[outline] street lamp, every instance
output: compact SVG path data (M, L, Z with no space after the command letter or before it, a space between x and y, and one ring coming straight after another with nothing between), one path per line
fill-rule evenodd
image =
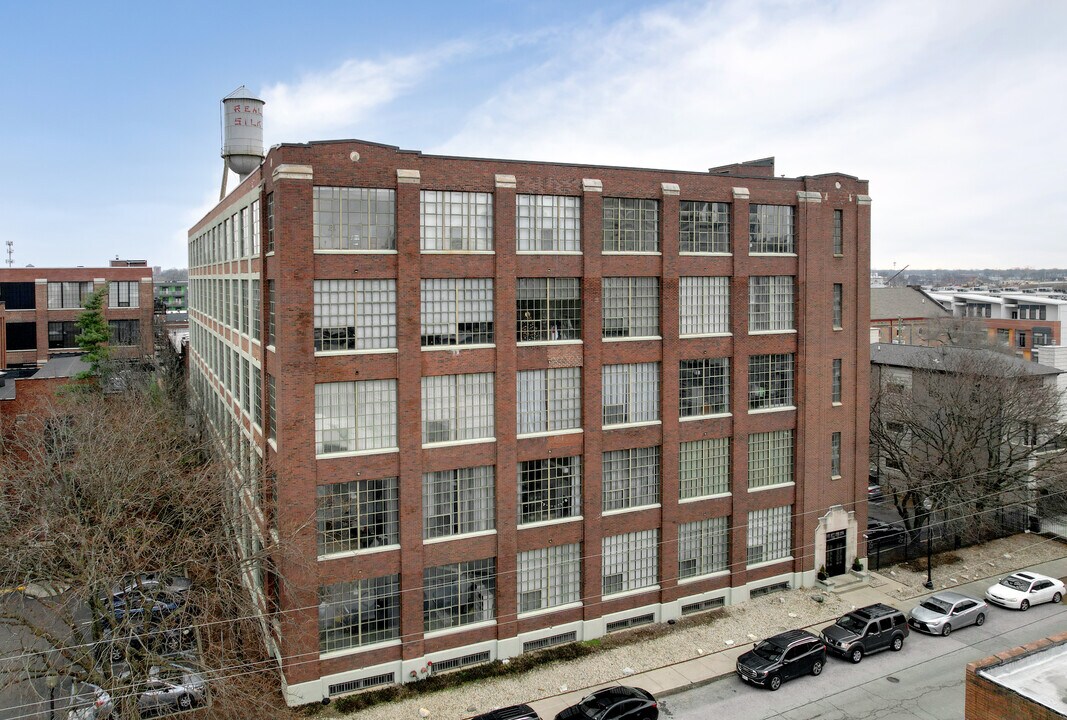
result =
M49 669L46 675L46 683L49 690L49 704L50 712L49 716L50 720L55 720L55 690L58 685L59 679L58 673L53 669Z
M931 574L931 560L932 554L931 550L932 532L930 517L933 505L933 501L930 497L926 497L923 502L923 506L926 512L927 530L927 579L923 586L928 590L932 590L933 586Z

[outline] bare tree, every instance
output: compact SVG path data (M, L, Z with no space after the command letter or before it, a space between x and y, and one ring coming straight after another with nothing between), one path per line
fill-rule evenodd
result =
M108 692L122 717L137 717L137 701L153 671L191 664L208 682L212 718L286 717L271 659L265 657L260 595L249 590L253 578L280 549L269 540L253 552L239 551L232 519L241 492L193 436L186 423L187 409L153 379L132 383L120 394L73 392L60 395L49 412L15 428L0 457L0 588L20 591L0 594L0 680L11 691L19 684L40 686L39 678L56 673L84 689L90 684Z
M1045 496L1062 497L1067 488L1061 472L1051 472L1062 460L1064 426L1054 373L1005 353L982 347L903 348L883 345L883 358L876 357L872 369L871 457L879 467L883 492L891 501L914 538L930 518L923 505L929 497L935 511L950 522L959 535L981 536L1009 505L1019 509L1023 517L1030 511L1039 477Z

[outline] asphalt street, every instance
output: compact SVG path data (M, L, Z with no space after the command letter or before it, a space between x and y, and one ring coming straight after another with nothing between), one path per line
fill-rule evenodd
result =
M946 638L912 632L901 652L885 651L865 658L858 666L831 656L821 676L796 678L775 692L749 686L733 675L692 690L661 699L661 717L673 720L705 720L711 716L742 720L759 720L770 717L792 720L899 719L940 720L964 715L966 664L1001 651L1062 632L1067 623L1067 605L1044 604L1023 612L990 607L985 625L961 629ZM980 581L960 590L980 598L990 581ZM900 607L907 612L918 599Z

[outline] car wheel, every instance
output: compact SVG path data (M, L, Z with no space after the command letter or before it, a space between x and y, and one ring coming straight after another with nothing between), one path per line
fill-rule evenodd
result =
M768 688L772 691L777 691L781 687L782 681L780 675L775 674L769 679L768 684Z
M950 624L946 623L942 628L941 635L945 637L950 636L952 629Z
M984 623L986 618L984 613L980 613L976 618L975 623L976 626L982 626Z
M900 651L903 646L903 637L899 635L894 637L892 641L891 648L894 651ZM946 631L944 634L948 634Z
M863 654L863 649L858 647L851 650L849 656L850 661L854 664L858 664L862 660Z
M819 676L823 670L823 662L820 660L816 660L813 665L810 673L814 676Z
M1052 601L1053 604L1060 604L1062 597L1061 593L1058 592L1054 594Z
M192 706L192 700L189 694L181 694L177 699L177 706L182 710L189 710Z
M1025 599L1021 601L1019 608L1020 611L1025 611L1029 609L1030 605L1029 601Z

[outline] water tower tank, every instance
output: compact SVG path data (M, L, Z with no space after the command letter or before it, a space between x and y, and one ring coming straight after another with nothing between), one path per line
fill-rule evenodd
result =
M253 96L245 86L241 86L223 99L224 113L224 144L221 153L229 168L243 178L257 168L264 158L263 139L263 101Z

